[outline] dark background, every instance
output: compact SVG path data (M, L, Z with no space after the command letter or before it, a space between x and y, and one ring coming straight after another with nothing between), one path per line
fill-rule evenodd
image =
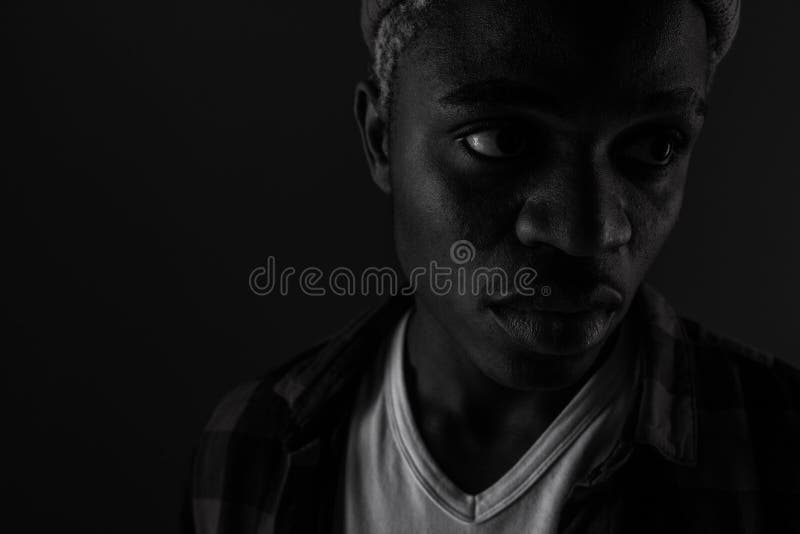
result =
M23 520L16 532L170 532L175 526L181 491L193 445L216 400L228 389L337 329L375 298L256 297L248 290L248 274L273 254L281 265L358 268L393 264L388 203L369 181L351 111L353 86L368 67L358 27L358 2L94 1L9 6L2 22L12 60L5 64L3 86L13 92L4 99L3 197L8 215L3 241L9 338L2 357L4 443L11 447L1 479L14 496L2 524ZM680 310L714 328L800 364L799 311L794 304L800 292L798 133L800 81L797 66L799 2L745 2L740 37L719 72L706 129L694 159L684 216L651 277Z

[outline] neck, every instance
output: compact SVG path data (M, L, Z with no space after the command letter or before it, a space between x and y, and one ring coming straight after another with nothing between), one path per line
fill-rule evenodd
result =
M419 419L442 418L485 436L501 436L525 434L532 441L545 430L582 386L598 365L603 362L617 336L610 336L611 341L605 351L602 346L578 358L565 358L565 365L575 366L575 378L562 388L518 388L506 386L486 374L469 355L469 342L452 336L427 309L418 302L409 320L406 338L407 355L406 385L415 415Z

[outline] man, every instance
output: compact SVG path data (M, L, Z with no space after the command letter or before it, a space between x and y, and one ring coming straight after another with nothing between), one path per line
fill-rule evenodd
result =
M737 30L740 2L720 0L667 0L584 2L570 0L364 0L362 12L364 35L375 61L375 77L357 87L355 110L373 180L392 199L396 250L405 275L432 263L462 268L470 291L439 291L427 283L417 284L413 298L399 297L259 381L235 389L217 408L197 451L190 523L196 532L514 533L521 532L800 532L800 461L799 373L784 363L715 335L673 313L661 296L641 282L677 219L682 202L690 156L701 129L713 74ZM499 287L496 277L472 275L487 268L506 274L535 268L537 287ZM455 243L471 246L468 262L453 254Z

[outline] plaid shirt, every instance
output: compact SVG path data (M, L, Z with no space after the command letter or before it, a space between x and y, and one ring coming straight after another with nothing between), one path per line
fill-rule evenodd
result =
M644 339L637 405L614 452L571 492L561 518L560 531L566 533L800 533L800 372L779 360L712 334L690 320L679 318L661 296L648 286L642 286L631 308ZM361 376L412 301L399 296L260 380L239 387L221 401L204 432L196 454L185 528L198 534L291 533L333 532L339 523L337 497L340 492L350 413Z

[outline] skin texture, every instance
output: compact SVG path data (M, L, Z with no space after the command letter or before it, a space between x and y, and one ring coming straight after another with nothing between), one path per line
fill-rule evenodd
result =
M442 6L448 17L440 17L403 52L395 74L391 112L380 107L376 88L365 81L356 90L356 113L373 179L392 198L397 255L406 274L435 260L439 265L466 268L468 280L476 267L499 267L512 274L530 266L538 272L536 282L553 288L550 296L523 297L499 293L489 284L477 285L477 293L436 295L426 283L419 286L407 336L408 386L418 427L434 459L459 487L473 494L483 490L508 470L558 414L612 344L639 285L677 220L682 202L691 151L702 127L708 76L708 53L702 12L688 1L613 2L462 0ZM475 246L476 256L467 265L453 264L450 245L465 238Z

